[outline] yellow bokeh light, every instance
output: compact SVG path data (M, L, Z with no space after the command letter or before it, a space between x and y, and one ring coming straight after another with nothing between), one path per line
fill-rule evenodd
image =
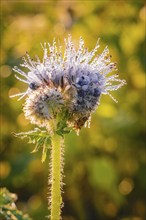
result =
M4 179L7 178L11 170L10 164L8 162L4 161L2 162L0 162L0 178Z
M111 118L117 115L117 111L115 107L112 105L104 103L101 103L103 104L99 106L98 110L98 114L102 116L103 117L107 118Z
M13 87L8 91L8 95L9 97L16 94L20 93L20 90L17 88ZM17 96L17 98L18 98L18 97Z
M133 183L132 179L128 178L125 178L120 182L119 187L119 191L122 195L126 195L130 194L134 187L134 183Z
M17 117L17 121L19 125L23 126L27 126L29 124L29 120L26 120L23 113L22 113Z
M107 203L104 207L104 210L105 214L111 217L114 217L115 216L117 212L117 207L112 203L111 202Z
M2 49L2 46L0 49L0 62L2 65L5 61L7 57L6 51Z
M43 171L43 166L40 160L39 159L35 159L37 160L33 160L29 165L29 168L27 168L31 171L30 172L35 174L39 173Z
M41 197L37 195L33 195L33 197L32 195L28 201L28 204L30 208L31 209L35 210L39 208L41 205Z
M141 88L145 88L146 84L146 78L145 74L141 73L136 73L138 74L133 74L132 79L132 81L135 87L141 89Z
M140 19L145 21L146 19L146 6L142 7L139 13L139 15Z
M5 78L9 77L12 72L12 70L8 65L4 65L0 67L0 75L4 78Z
M62 23L56 23L58 24L54 25L54 31L56 35L60 35L64 34L65 30L64 24Z

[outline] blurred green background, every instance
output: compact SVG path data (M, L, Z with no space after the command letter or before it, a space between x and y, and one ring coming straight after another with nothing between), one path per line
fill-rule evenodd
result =
M127 85L122 88L118 91L112 94L118 100L118 104L114 103L108 96L101 97L101 103L96 112L92 115L91 128L83 128L78 137L74 132L66 136L65 159L65 174L64 181L65 183L63 196L64 204L62 211L63 220L145 220L145 193L146 179L144 138L145 138L144 112L145 94L145 62L144 58L145 24L145 19L146 7L143 1L97 1L1 1L1 68L1 88L2 106L1 110L2 114L1 121L1 186L5 186L12 192L18 194L18 200L17 204L18 208L27 213L35 220L42 220L48 215L47 204L47 186L49 155L45 163L41 164L41 151L31 155L34 146L29 145L26 141L19 140L12 135L12 132L19 132L28 131L34 127L24 118L22 110L23 99L18 102L16 98L9 100L9 96L18 92L23 92L26 87L14 77L13 66L18 65L22 62L22 56L28 51L32 58L37 54L42 58L43 52L39 42L52 42L53 38L59 39L62 43L65 36L71 33L76 43L81 35L85 41L85 45L90 49L94 48L97 40L100 36L100 53L107 44L112 55L112 60L118 62L118 70L120 77L126 79Z

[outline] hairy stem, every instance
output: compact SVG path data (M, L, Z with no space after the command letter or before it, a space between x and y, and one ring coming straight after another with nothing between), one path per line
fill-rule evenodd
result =
M60 136L56 134L55 133L52 137L52 141L51 158L51 177L50 181L51 185L51 190L50 207L51 211L50 218L52 220L60 220L61 209L62 199L61 195L62 185L62 181L63 163L63 148L62 150L63 144L63 138Z

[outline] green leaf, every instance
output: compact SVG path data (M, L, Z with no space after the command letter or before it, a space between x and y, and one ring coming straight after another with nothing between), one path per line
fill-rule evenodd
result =
M48 151L50 144L51 146L51 138L48 134L46 130L42 130L38 128L36 128L33 130L28 132L14 133L13 133L15 137L18 137L22 139L26 138L28 139L28 143L36 144L35 145L35 147L33 151L32 152L32 153L37 152L41 147L42 149L42 162L44 162L46 158L47 153L47 149Z
M17 195L9 192L6 188L1 188L0 191L0 207L1 205L0 212L0 219L5 220L31 220L31 219L27 214L23 214L20 210L17 209L15 202L17 199Z
M42 157L41 161L44 162L46 158L47 153L47 149L44 144L42 155Z
M57 128L56 132L57 134L62 136L64 134L70 133L71 129L69 128L68 127L66 123L66 121L60 121L59 123L58 121Z

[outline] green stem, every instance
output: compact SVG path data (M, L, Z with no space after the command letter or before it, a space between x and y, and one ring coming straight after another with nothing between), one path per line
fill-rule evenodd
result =
M63 167L62 169L63 163L62 165L63 161L62 155L63 157L62 146L62 137L56 134L55 133L52 137L52 142L51 159L51 201L50 199L51 205L51 220L60 220L61 209L62 199L61 195L62 179L62 173Z

